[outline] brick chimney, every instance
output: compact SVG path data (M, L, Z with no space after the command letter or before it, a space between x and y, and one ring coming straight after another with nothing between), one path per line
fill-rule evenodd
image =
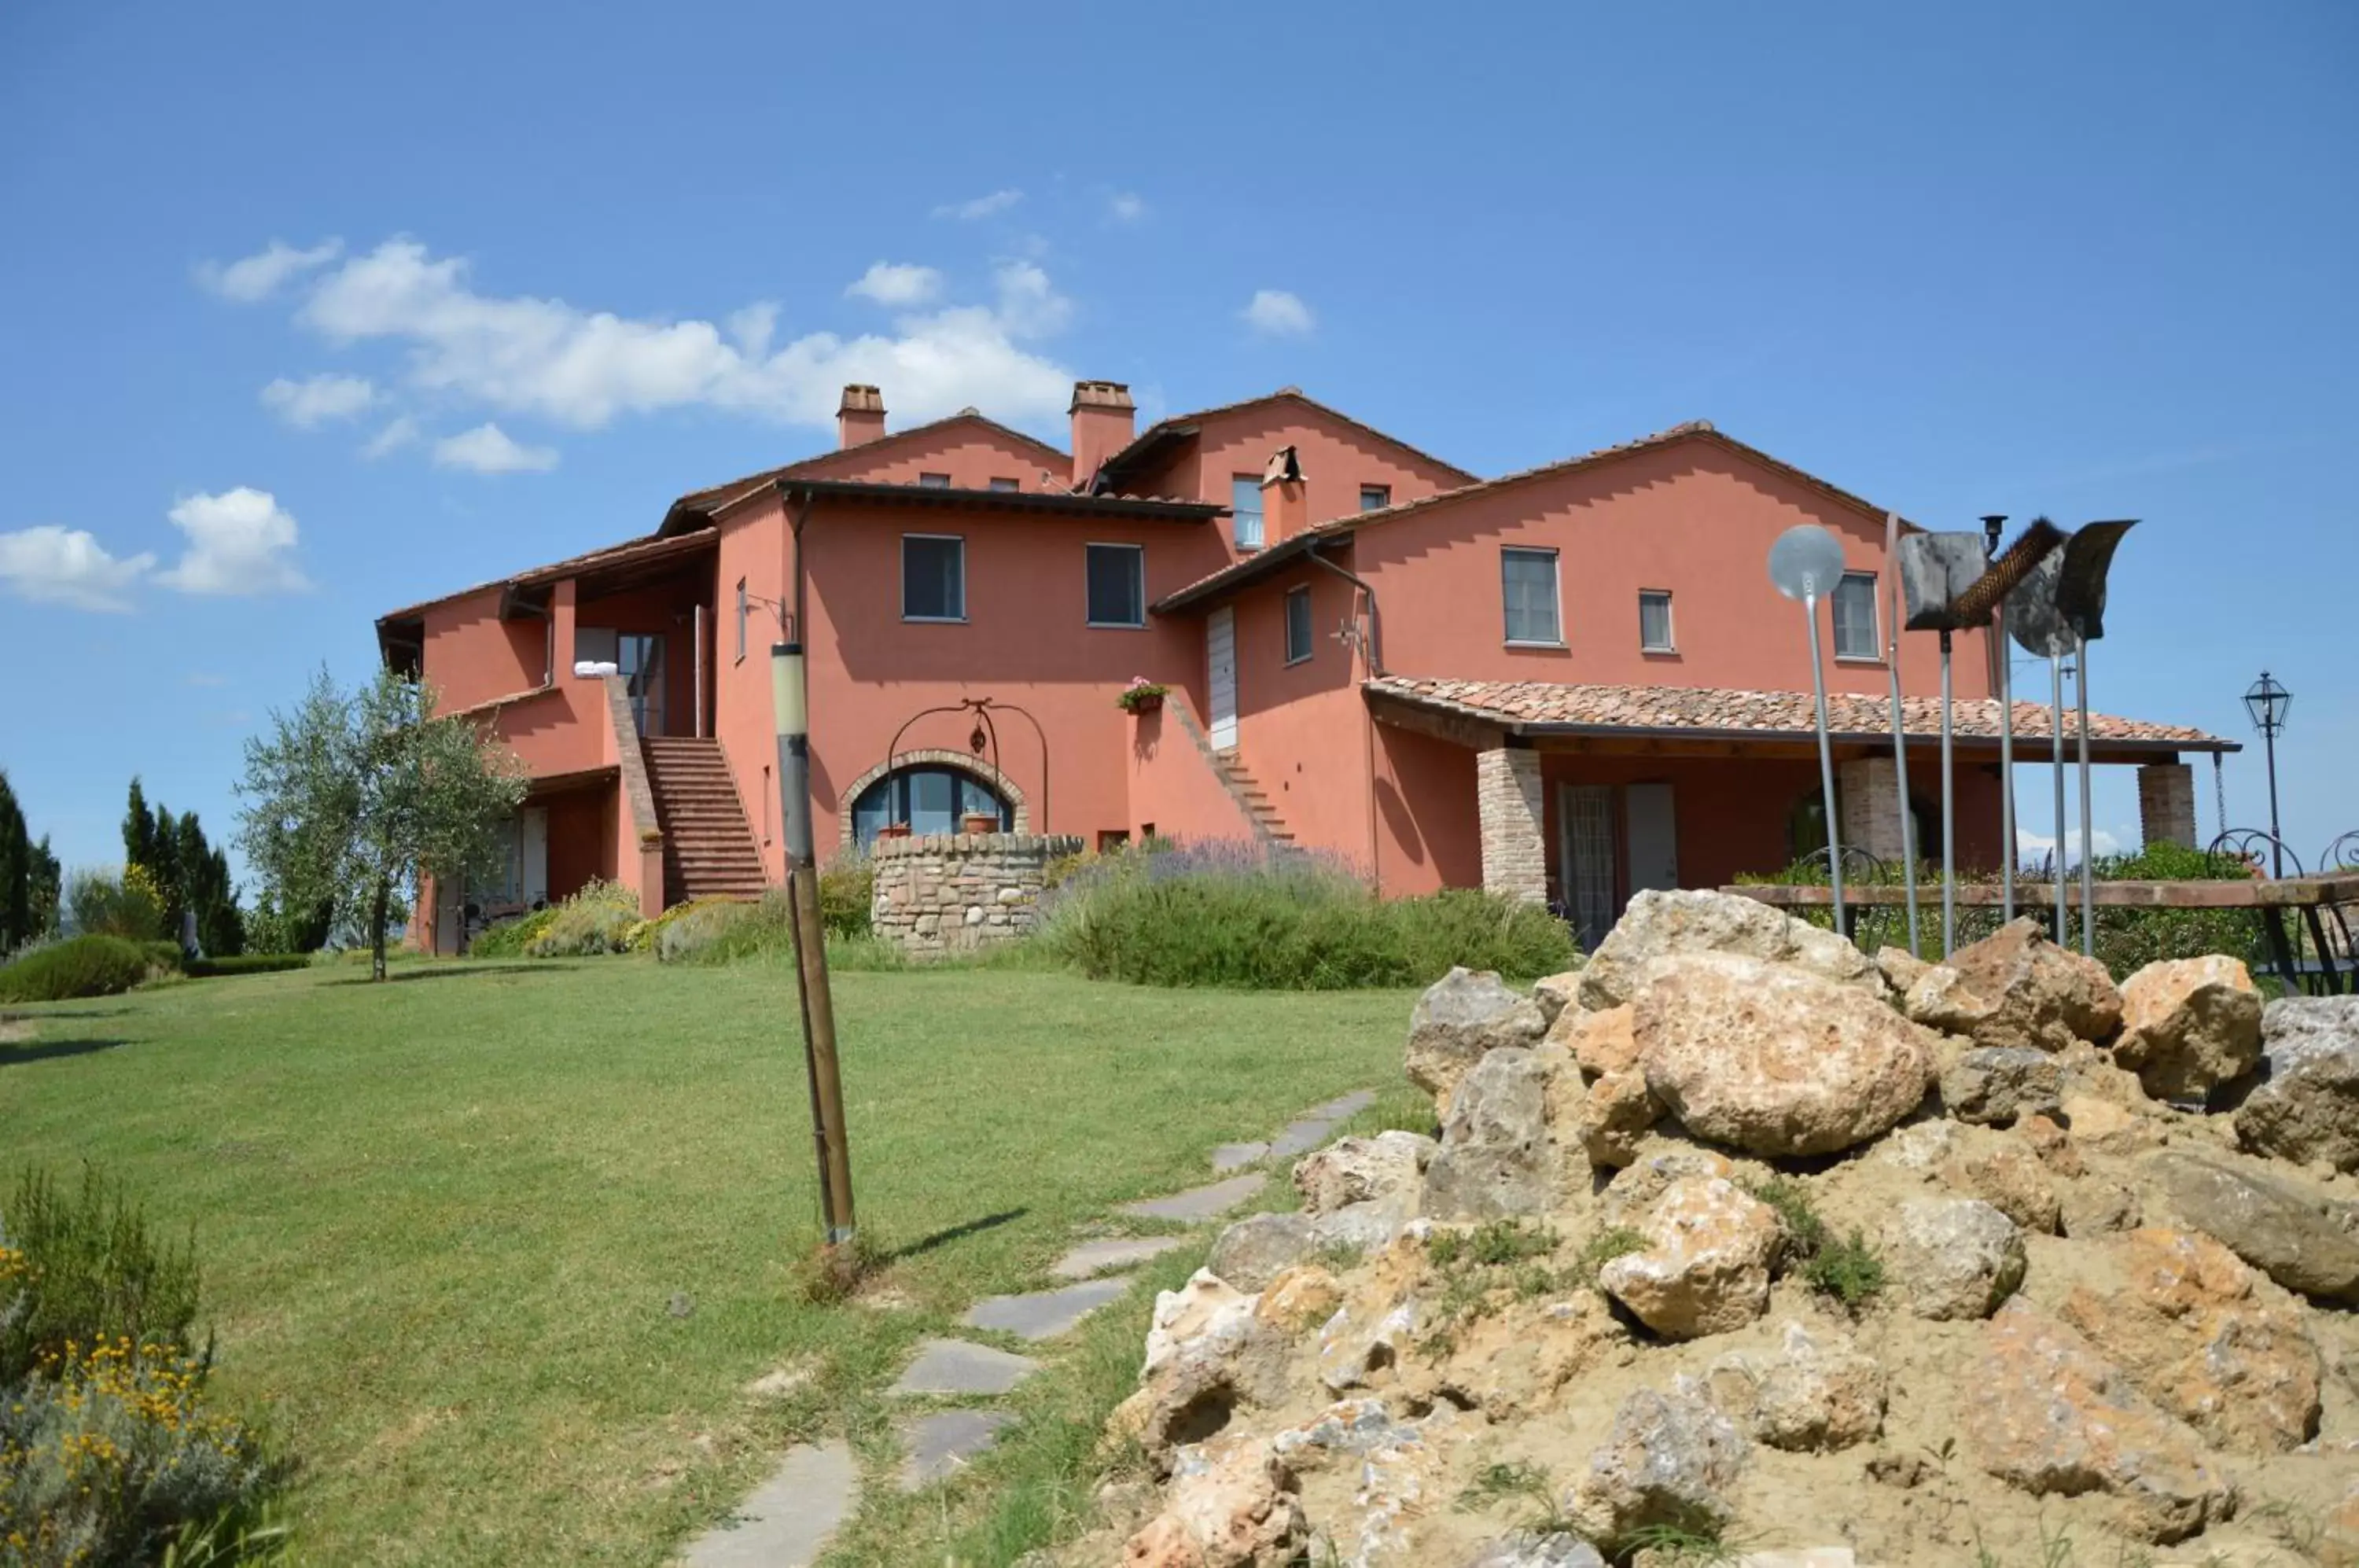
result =
M838 413L839 450L847 450L882 437L886 432L886 411L879 389L871 385L851 384L843 387Z
M1076 381L1070 408L1073 488L1085 492L1104 461L1129 444L1135 436L1136 408L1125 384L1100 380Z
M1273 546L1303 531L1309 523L1307 488L1296 448L1290 444L1276 451L1266 463L1261 485L1263 501L1265 546Z

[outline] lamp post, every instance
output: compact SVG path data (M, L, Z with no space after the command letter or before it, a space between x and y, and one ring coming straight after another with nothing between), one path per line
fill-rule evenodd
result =
M2243 698L2253 722L2264 736L2268 782L2274 877L2283 877L2283 852L2279 822L2274 750L2275 735L2285 727L2293 696L2265 670Z
M2005 598L1998 599L1991 644L1995 658L2000 719L2000 777L2002 784L2002 924L2011 924L2015 917L2016 879L2017 849L2015 830L2011 674ZM1983 516L1985 561L1996 561L2006 515Z
M849 1156L810 813L808 707L805 654L799 642L779 642L771 648L772 686L785 856L799 1001L826 1244L831 1248L852 1242L855 1232Z

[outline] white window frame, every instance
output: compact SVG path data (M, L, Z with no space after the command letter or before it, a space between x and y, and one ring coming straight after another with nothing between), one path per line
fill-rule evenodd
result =
M921 472L918 480L919 487L945 489L952 487L952 476L946 473L930 473Z
M1234 549L1257 550L1265 547L1266 537L1266 508L1260 504L1261 493L1259 477L1252 475L1232 474L1232 537ZM1236 505L1241 486L1253 486L1256 495L1256 506L1249 514ZM1248 515L1255 518L1255 537L1249 541L1241 537L1240 530L1244 517Z
M1672 591L1643 588L1639 590L1640 612L1640 650L1644 653L1676 653L1677 648L1674 595ZM1667 640L1660 644L1649 644L1646 638L1646 601L1651 597L1659 597L1663 603Z
M1565 647L1560 574L1560 552L1552 547L1503 546L1501 550L1502 623L1504 646L1513 648L1561 648ZM1551 600L1557 634L1553 639L1519 638L1506 635L1507 610L1505 571L1507 559L1513 555L1546 556L1550 565Z
M968 621L968 578L966 571L966 540L963 535L905 533L901 537L899 558L900 579L898 588L902 621L906 623L923 624L962 624ZM959 613L953 615L921 615L909 614L907 593L907 545L912 539L955 542L958 546L959 576L958 583Z
M1012 493L1020 492L1021 488L1020 479L1002 476L994 476L988 480L988 490L996 493Z
M1085 625L1092 629L1119 629L1144 630L1147 625L1145 545L1135 541L1087 541L1084 548L1083 578ZM1114 550L1131 551L1134 559L1138 590L1139 618L1136 621L1103 621L1093 618L1090 613L1089 550Z
M1839 580L1836 593L1829 595L1830 631L1833 634L1834 658L1838 662L1867 664L1881 663L1884 652L1878 575L1874 571L1844 571ZM1847 652L1843 648L1838 626L1835 623L1835 605L1842 588L1855 580L1864 582L1868 586L1867 607L1870 650L1864 653Z
M1285 665L1289 667L1309 661L1315 654L1316 635L1315 621L1311 617L1311 587L1306 583L1288 589L1282 603L1285 653ZM1292 606L1299 597L1306 608L1305 648L1299 654L1295 653L1293 645L1294 630Z

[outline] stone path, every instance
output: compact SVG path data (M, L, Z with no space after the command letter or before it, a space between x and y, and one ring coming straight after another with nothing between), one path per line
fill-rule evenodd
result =
M791 1449L772 1476L746 1500L731 1521L696 1539L679 1559L685 1568L805 1568L857 1504L858 1469L843 1443ZM1080 1242L1049 1267L1051 1275L1073 1282L1049 1290L987 1298L974 1304L961 1322L969 1328L1004 1333L1035 1343L1056 1338L1131 1289L1125 1271L1186 1243L1184 1236L1103 1238ZM1313 1108L1265 1141L1222 1145L1211 1157L1214 1174L1243 1171L1207 1186L1118 1207L1124 1215L1194 1225L1216 1219L1258 1195L1268 1182L1267 1171L1242 1169L1267 1160L1295 1158L1326 1143L1337 1125L1373 1104L1374 1093L1364 1090ZM928 1338L888 1392L892 1397L991 1398L1006 1394L1040 1368L1031 1356L962 1339ZM944 1478L987 1448L1014 1415L986 1409L960 1408L903 1417L895 1426L904 1457L896 1484L909 1493Z
M837 1442L790 1450L777 1470L741 1506L731 1521L706 1532L688 1547L682 1560L688 1568L806 1568L853 1509L857 1497L858 1472L847 1444Z

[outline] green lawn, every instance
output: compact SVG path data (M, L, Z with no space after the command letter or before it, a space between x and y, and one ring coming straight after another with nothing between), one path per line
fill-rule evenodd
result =
M1264 1135L1297 1108L1396 1077L1408 998L1397 993L1242 994L1136 990L1040 973L962 970L838 975L837 1005L862 1230L895 1252L883 1305L810 1306L791 1289L790 1262L816 1233L813 1161L788 970L766 964L691 970L611 958L576 963L406 964L383 986L335 969L188 983L99 1001L24 1009L36 1038L0 1047L0 1116L8 1163L101 1161L170 1226L194 1225L219 1344L221 1396L266 1418L305 1468L292 1508L307 1563L650 1564L723 1513L794 1437L848 1431L872 1465L890 1456L879 1392L921 1334L943 1331L980 1294L1039 1287L1045 1264L1112 1203L1200 1182L1213 1143ZM757 1374L801 1360L819 1374L802 1396L766 1406L739 1392ZM880 1541L909 1509L892 1502L854 1535Z

